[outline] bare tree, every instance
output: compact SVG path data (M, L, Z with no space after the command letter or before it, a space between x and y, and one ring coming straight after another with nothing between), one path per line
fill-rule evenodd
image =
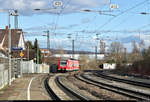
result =
M109 49L110 55L109 54L109 59L110 59L114 60L117 64L121 65L122 64L124 49L123 44L122 44L119 42L112 42Z
M133 43L133 49L132 53L136 54L140 52L139 51L135 41L133 41L132 45Z
M80 55L79 57L80 63L80 69L83 70L88 69L89 68L88 64L89 60L88 56L84 55Z
M139 44L140 49L140 53L145 47L145 45L144 40L141 40Z
M123 45L119 42L112 42L110 46L109 52L112 54L118 54L123 52L124 50L124 49Z
M131 54L131 58L132 62L137 61L141 59L142 59L142 55L140 54L139 50L135 41L133 43L133 50Z

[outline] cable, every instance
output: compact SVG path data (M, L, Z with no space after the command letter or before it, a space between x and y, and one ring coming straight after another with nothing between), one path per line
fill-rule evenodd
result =
M54 33L56 38L56 34L55 31L56 33L56 29L57 27L55 26L58 26L59 19L63 11L69 3L71 1L69 0L68 0L67 4L65 4L64 8L63 6L60 12L58 13L57 14L56 22L54 26L53 35ZM57 46L57 45L56 44L56 46Z
M148 1L150 0L146 0L144 1L139 3L133 6L132 7L125 10L121 12L117 15L116 16L109 19L109 20L99 27L98 28L98 29L94 31L96 31L100 29L101 28L102 28L111 22L111 21L125 13L135 8L136 8L141 5L147 2Z

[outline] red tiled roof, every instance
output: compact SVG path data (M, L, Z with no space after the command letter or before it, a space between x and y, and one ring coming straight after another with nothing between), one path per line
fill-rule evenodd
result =
M6 30L4 29L0 29L0 43L1 43L3 39L6 32Z
M22 29L11 29L11 46L14 47L18 47L20 36L22 33ZM3 45L4 48L8 48L8 29L0 29L0 43L1 43L5 35L5 37ZM24 38L23 39L24 41Z

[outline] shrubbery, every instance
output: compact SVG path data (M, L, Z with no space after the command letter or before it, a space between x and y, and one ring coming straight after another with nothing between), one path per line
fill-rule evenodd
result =
M137 61L137 59L133 60L133 61L132 65L127 67L126 65L121 66L117 66L117 70L123 73L134 74L149 75L150 75L150 48L146 49L144 49L140 54L139 52L140 57ZM136 55L135 57L137 57ZM134 58L134 55L133 56Z
M87 57L89 56L81 55L79 59L80 61L80 70L86 70L99 69L98 63L97 63L96 59L91 59Z

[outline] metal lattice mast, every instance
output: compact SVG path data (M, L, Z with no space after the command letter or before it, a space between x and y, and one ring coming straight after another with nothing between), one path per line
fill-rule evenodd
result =
M47 30L47 47L50 52L50 39L49 30Z
M16 10L13 11L15 12L14 19L14 25L15 29L18 29L18 11Z

